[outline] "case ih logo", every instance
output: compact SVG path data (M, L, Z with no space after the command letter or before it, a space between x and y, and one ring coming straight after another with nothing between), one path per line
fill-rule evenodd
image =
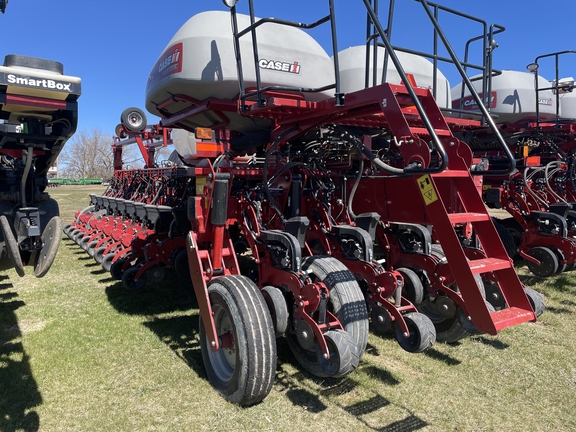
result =
M543 98L539 98L538 101L539 105L552 106L552 98L547 99Z
M273 70L292 73L299 74L301 67L298 62L290 63L278 61L262 59L259 62L260 69L264 69Z
M152 71L148 81L148 87L152 86L164 78L172 74L178 73L182 71L183 55L183 45L181 42L174 45L167 50L157 62L153 70Z
M475 99L471 96L466 96L462 101L462 109L467 110L472 110L477 109L477 103ZM493 92L490 99L490 108L496 108L497 102L497 96L496 92ZM455 109L459 109L460 101L456 100L453 105ZM479 93L479 96L482 100L483 95Z

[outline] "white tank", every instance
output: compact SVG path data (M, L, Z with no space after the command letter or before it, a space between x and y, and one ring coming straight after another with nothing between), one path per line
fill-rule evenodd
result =
M526 119L536 119L536 106L535 75L529 72L504 70L501 74L493 77L491 95L490 112L498 117L493 119L497 123L514 123ZM540 91L538 100L539 108L539 115L542 120L550 120L555 119L556 112L555 103L555 97L551 90ZM461 104L461 95L462 83L452 89L452 108L460 108L464 110L479 113L476 103L466 87ZM474 87L478 93L482 95L482 83L480 75L471 78ZM549 88L552 84L539 75L539 88Z
M559 102L559 117L563 120L576 120L576 94L574 91L574 85L575 81L573 77L566 78L559 79L559 86L565 87L558 90ZM554 105L556 102L554 99ZM555 84L553 82L551 85Z
M341 85L341 91L347 93L360 90L365 88L366 47L364 45L351 47L339 53ZM395 51L404 71L413 76L417 87L433 88L433 64L426 58L405 52ZM436 100L439 106L445 108L450 107L449 84L445 76L438 69L437 73ZM401 84L401 79L392 61L389 59L387 67L386 82L393 84ZM377 84L381 83L385 48L379 46L377 54L378 67L377 72ZM372 86L373 78L373 70L371 66L369 76L369 86ZM370 62L372 63L373 53L371 48L370 53Z
M157 61L149 76L146 93L146 108L150 113L163 117L155 107L175 94L182 94L200 101L210 98L232 100L239 94L239 88L230 13L222 11L209 11L193 16L179 29ZM299 29L272 23L265 23L257 29L259 65L263 87L273 85L306 88L319 88L334 83L334 72L332 60L320 45L305 32ZM256 87L256 79L252 46L252 38L249 34L240 39L245 89ZM267 126L267 121L256 125L254 121L232 113L225 113L230 119L230 129L246 132ZM188 126L211 126L221 120L212 113L197 115L186 122ZM334 90L322 93L302 93L307 100L322 100L333 96ZM191 105L182 101L167 107L168 113L175 113ZM250 16L238 14L238 26L241 31L250 24Z

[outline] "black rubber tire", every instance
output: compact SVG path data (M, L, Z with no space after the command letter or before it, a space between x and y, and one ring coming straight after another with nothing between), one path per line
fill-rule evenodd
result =
M413 313L409 313L403 316L408 328L410 335L405 338L400 326L396 321L395 326L395 335L399 345L406 351L412 353L419 353L427 350L436 342L436 331L433 323L427 316L421 313L415 312Z
M303 259L302 270L310 272L319 281L323 282L327 287L330 293L329 304L329 309L338 319L344 328L355 341L358 353L358 359L361 358L366 348L369 329L368 312L363 294L353 274L339 261L332 257L320 256L312 256ZM295 334L289 334L287 338L288 344L299 363L309 372L313 375L320 377L328 376L317 361L316 349L307 351L299 345Z
M80 240L79 245L83 250L87 251L88 250L88 246L91 237L85 236Z
M286 300L281 290L273 286L264 286L261 291L271 316L276 338L283 336L287 332L289 320L289 315Z
M199 328L201 352L209 382L226 400L241 406L250 406L263 400L271 390L275 376L277 356L273 325L264 300L257 286L245 276L223 276L211 281L207 288L218 337L231 330L234 341L233 351L222 348L212 353L201 318Z
M93 258L100 264L102 263L103 259L103 254L105 251L107 247L105 246L101 246L96 249L95 249Z
M436 309L435 305L429 302L424 302L418 310L428 316L434 323L436 331L436 341L446 343L454 343L469 336L470 334L467 330L463 328L458 318L458 307L454 315L455 316L440 321L434 318L439 314ZM431 255L435 257L440 261L446 262L446 257L440 245L434 244L431 248ZM486 295L484 285L481 276L477 274L474 277L478 286L484 298ZM455 283L451 288L457 292L460 291Z
M128 268L123 274L122 279L123 284L129 291L137 291L141 289L146 285L147 281L146 273L143 273L139 280L135 282L135 276L139 269L135 267Z
M498 220L492 217L492 221L501 240L507 253L510 258L514 258L518 253L517 247L512 233Z
M540 317L545 310L545 303L544 298L541 293L531 288L524 287L525 291L536 317Z
M113 258L114 260L115 254L116 253L112 252L104 256L103 257L102 262L100 263L102 267L105 271L110 272Z
M470 334L478 334L483 332L477 329L472 321L468 319L468 316L464 313L463 309L459 308L458 311L458 319L462 327ZM485 300L486 307L490 313L495 312L494 306L489 302Z
M95 247L98 243L98 240L94 240L88 244L86 251L91 257L94 257L95 251Z
M122 280L123 273L122 268L125 262L125 260L124 259L120 259L111 264L110 271L112 277L117 280Z
M164 268L156 266L147 271L147 277L150 281L154 283L158 283L162 281L163 280L165 276L165 272Z
M424 298L424 288L422 283L416 272L408 268L397 268L396 270L401 273L404 279L404 286L402 290L402 296L415 305L421 304Z
M359 363L358 351L355 344L355 340L351 337L349 333L343 330L338 329L327 331L324 335L330 355L329 359L324 358L323 354L317 341L316 353L318 363L327 376L336 378L343 377L354 371Z
M558 260L556 254L551 249L544 247L538 246L529 250L527 254L539 260L542 264L537 265L527 260L527 265L531 272L538 277L545 278L556 274L558 270Z
M36 255L34 266L34 273L37 278L45 276L51 267L54 261L59 248L60 240L61 242L62 221L59 216L53 216L46 225L41 235L42 245L43 245L41 249Z
M500 224L507 229L512 238L514 242L514 250L515 252L513 256L514 259L519 259L519 252L523 242L523 233L524 231L519 223L513 218L509 218L498 221Z
M187 251L185 249L178 252L175 258L173 268L177 275L183 279L189 281L191 280Z
M5 244L6 249L14 267L17 273L22 278L25 274L24 266L21 257L20 252L17 241L12 231L9 221L5 215L0 215L0 225L2 232Z
M137 132L141 131L145 129L147 125L147 118L145 113L141 109L134 107L130 107L123 111L120 117L120 121L124 124L125 128L131 131Z
M561 261L565 261L565 257L562 251L554 247L549 247L550 250L555 254L558 261L558 267L555 274L559 274L567 270L567 263L561 264Z
M507 307L505 300L503 296L500 288L497 283L488 280L484 282L485 286L486 294L486 300L491 303L495 310L500 310Z
M118 124L115 128L115 133L118 138L123 139L127 138L128 136L127 132L125 130L122 124Z

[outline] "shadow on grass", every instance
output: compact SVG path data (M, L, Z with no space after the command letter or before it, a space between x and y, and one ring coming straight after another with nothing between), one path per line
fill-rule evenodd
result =
M162 282L156 283L150 282L141 289L136 291L131 291L125 288L122 282L109 277L99 282L108 284L105 290L107 296L110 303L118 312L133 315L144 315L148 316L197 308L197 303L190 282L186 282L174 275L168 274Z
M461 361L439 351L433 348L428 348L423 354L428 357L432 359L440 361L444 363L449 366L456 366L461 364Z
M361 370L372 379L376 379L380 381L385 384L393 386L394 385L399 385L401 382L395 377L394 377L392 373L386 370L373 366L369 366L365 367L362 367Z
M199 315L187 315L168 318L156 318L150 321L142 323L163 342L174 351L176 355L195 371L200 378L207 379L201 353L197 330L198 326Z
M507 349L511 346L510 345L501 341L496 339L492 339L482 336L472 336L471 339L475 341L483 343L485 345L491 346L496 349L501 350Z
M40 419L34 408L40 405L43 401L31 369L29 358L25 351L24 347L20 341L21 333L15 311L25 305L22 301L15 299L19 296L14 292L4 292L0 297L0 424L0 430L7 432L24 430L29 431L38 431L40 427ZM9 289L13 285L3 283L1 289ZM2 280L8 278L3 276Z
M547 284L547 288L557 292L568 293L575 291L573 285L573 280L565 274L562 274L553 276L553 283ZM530 275L519 275L519 278L523 284L529 287L539 284L541 284L548 279Z
M546 311L551 313L558 314L569 314L573 313L573 311L569 309L563 308L556 308L551 306L547 306L546 309Z

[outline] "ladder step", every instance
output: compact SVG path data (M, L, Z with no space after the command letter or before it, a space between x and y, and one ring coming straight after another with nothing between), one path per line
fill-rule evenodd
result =
M448 169L440 173L431 174L433 178L447 178L466 177L470 177L470 172L466 170L452 170Z
M481 259L469 261L470 267L473 274L478 274L487 273L499 270L511 268L511 264L509 260L506 260L494 258L485 258Z
M490 220L489 214L485 213L452 213L448 214L450 221L454 224L469 222L473 222L486 221Z
M410 127L410 131L415 135L430 135L428 130L426 128L420 127ZM439 129L435 129L434 132L439 136L453 136L451 131L449 130Z
M520 308L516 307L510 307L505 309L504 309L491 313L491 317L495 327L497 331L498 330L526 322L533 321L535 320L535 316L533 311Z

